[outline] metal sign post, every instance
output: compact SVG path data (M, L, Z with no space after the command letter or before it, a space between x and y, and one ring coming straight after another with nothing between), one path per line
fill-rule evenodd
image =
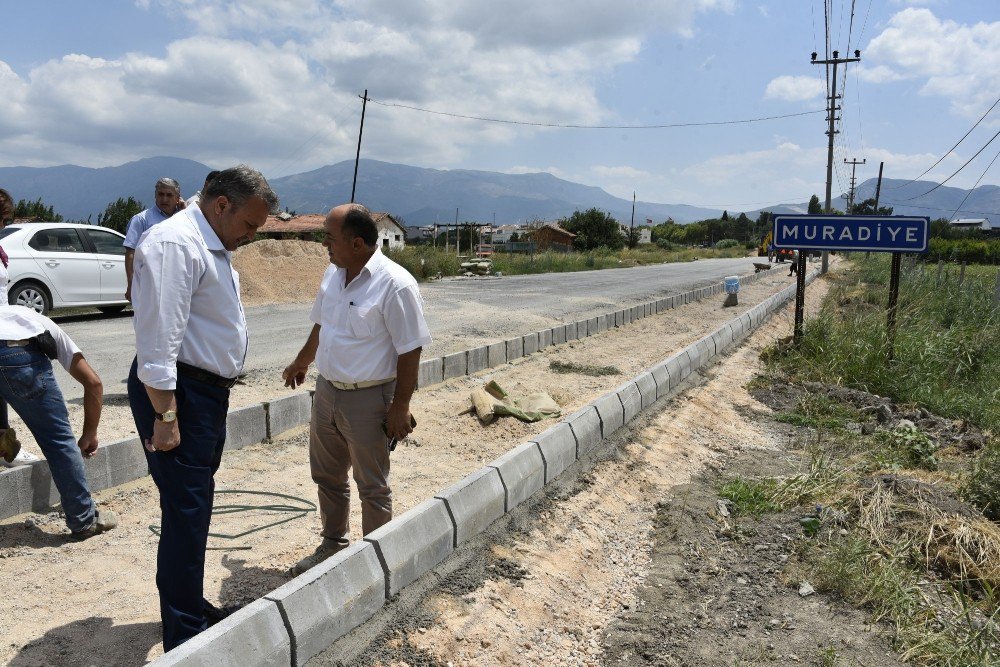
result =
M888 348L887 353L887 361L890 362L894 359L894 345L896 330L896 315L898 299L898 294L902 254L898 252L894 252L892 257L890 277L888 309L887 314L887 327L886 331Z
M930 223L928 217L884 216L788 215L774 215L773 242L775 247L799 250L794 333L795 344L800 342L803 331L805 279L805 250L830 251L868 251L893 253L893 267L890 279L890 297L887 327L890 361L895 333L896 307L898 292L900 256L903 252L916 253L927 252Z

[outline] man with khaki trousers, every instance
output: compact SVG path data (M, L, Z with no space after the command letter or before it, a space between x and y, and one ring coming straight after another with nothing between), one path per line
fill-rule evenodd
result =
M405 269L382 254L378 247L378 230L368 210L354 203L334 207L326 217L324 241L331 263L322 280L310 317L314 324L309 337L293 362L282 372L285 385L293 388L303 383L310 364L315 360L319 372L310 423L310 464L313 481L317 482L322 526L322 542L316 550L292 567L292 575L304 572L348 545L350 497L348 471L352 469L361 501L363 535L372 532L392 519L392 498L388 478L390 469L388 440L403 440L413 429L409 403L416 386L421 348L431 342L417 283Z

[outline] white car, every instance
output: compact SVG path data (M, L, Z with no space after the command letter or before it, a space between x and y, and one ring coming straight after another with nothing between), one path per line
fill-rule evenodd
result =
M124 236L114 230L92 225L72 223L19 223L0 228L0 244L9 256L8 273L9 277L8 300L10 304L26 306L45 315L53 308L96 307L107 313L119 312L129 304L125 299L126 284Z

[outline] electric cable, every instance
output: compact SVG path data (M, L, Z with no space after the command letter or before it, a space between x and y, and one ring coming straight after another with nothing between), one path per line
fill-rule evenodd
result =
M685 127L714 126L743 124L811 115L823 112L825 110L815 110L779 115L733 120L693 122L647 125L595 125L552 123L495 118L454 113L397 103L385 102L369 97L367 102L385 107L406 109L430 114L463 119L503 124L565 129L636 130L681 128Z
M947 178L943 182L939 183L929 190L919 195L907 199L904 201L908 201L922 197L934 191L949 181L960 172L980 154L991 143L1000 135L1000 131L999 131L984 145L967 161Z
M999 97L976 123L940 158L926 170L916 177L898 186L893 186L888 189L895 189L903 187L918 180L939 164L961 144L971 133L992 111L1000 101Z
M1000 150L998 152L977 180L971 189L967 191L965 196L959 205L952 214L951 218L954 219L966 202L971 194L979 185L981 181L1000 155Z
M214 491L216 495L235 494L274 497L303 504L301 505L273 503L257 505L251 504L215 504L213 511L213 516L227 515L253 511L271 512L290 515L272 522L246 530L237 534L209 533L208 536L227 540L233 540L301 518L312 512L316 511L316 504L306 499L291 495L273 492L234 489ZM208 550L250 550L251 546L234 546L232 547L208 547ZM162 527L150 524L149 529L153 534L160 536Z

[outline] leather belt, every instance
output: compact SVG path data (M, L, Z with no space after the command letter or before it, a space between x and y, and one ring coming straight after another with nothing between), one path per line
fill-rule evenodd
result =
M347 383L331 380L327 380L331 385L338 389L346 391L351 391L379 386L394 381L395 377L381 380L365 381L354 383Z
M220 388L231 389L236 383L239 378L226 378L222 376L200 368L191 365L184 362L177 361L176 364L178 374L191 379Z
M25 347L33 341L30 339L23 339L21 340L12 340L0 341L8 347Z

